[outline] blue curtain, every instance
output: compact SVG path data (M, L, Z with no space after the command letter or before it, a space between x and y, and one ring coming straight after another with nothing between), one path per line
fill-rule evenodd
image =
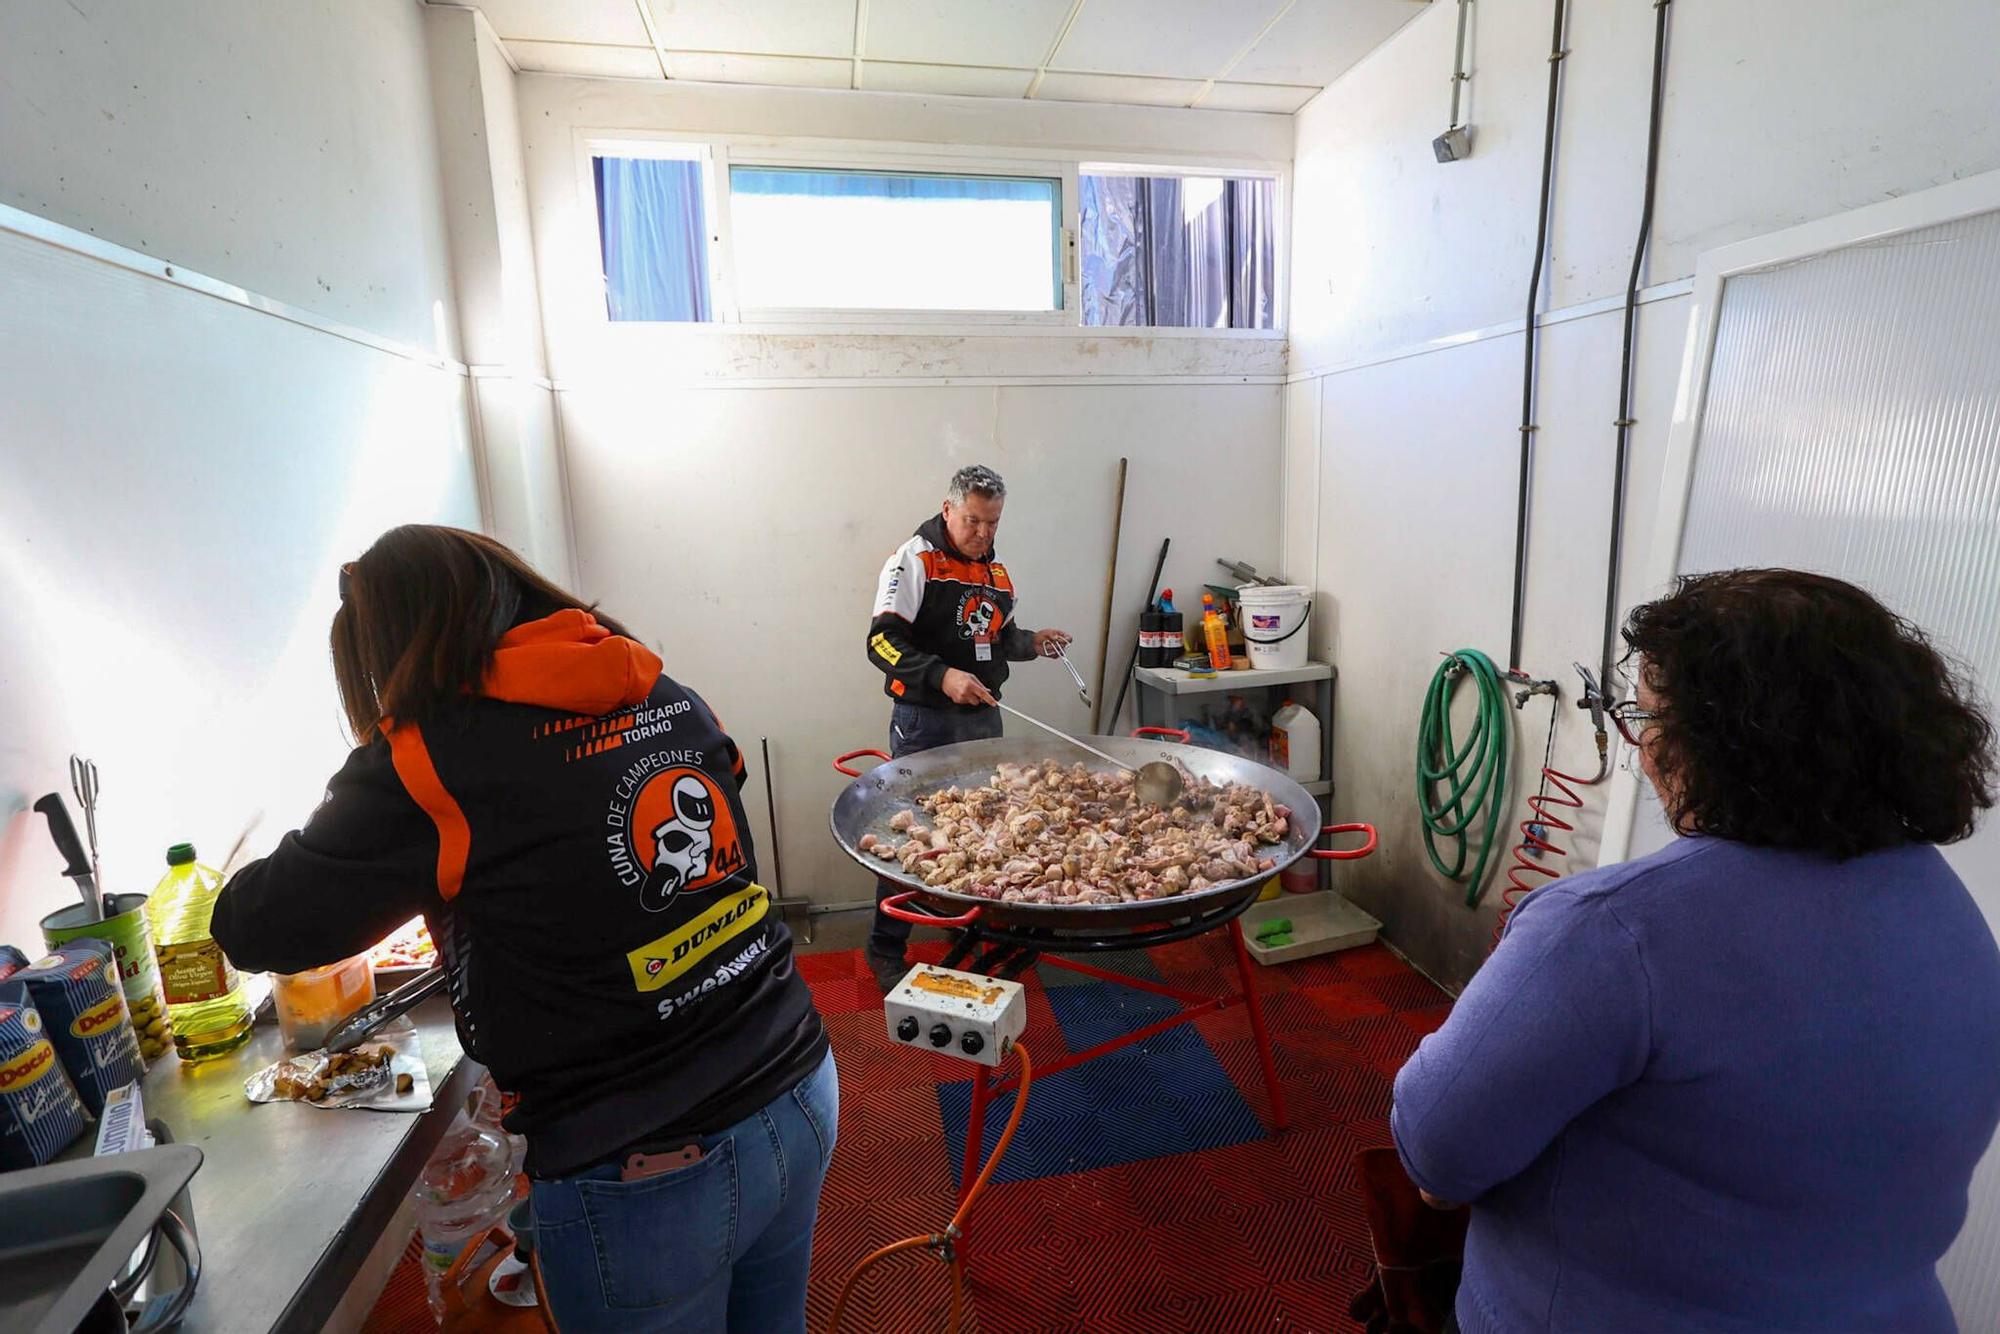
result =
M705 322L711 319L705 232L703 223L700 164L691 160L594 158L607 310L613 321Z
M1275 315L1274 181L1254 179L1226 180L1217 199L1190 218L1185 213L1188 182L1180 178L1084 176L1079 180L1084 325L1271 329Z

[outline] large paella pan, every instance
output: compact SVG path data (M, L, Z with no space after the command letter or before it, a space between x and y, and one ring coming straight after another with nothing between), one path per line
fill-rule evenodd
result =
M1123 931L1202 916L1253 897L1266 882L1304 855L1337 860L1364 856L1374 848L1375 831L1367 825L1319 826L1315 799L1287 774L1243 758L1164 740L1186 735L1151 729L1152 735L1084 738L1090 745L1131 766L1157 760L1177 761L1195 775L1220 784L1241 783L1262 792L1291 813L1283 841L1260 849L1273 865L1254 874L1167 897L1103 904L1039 903L1003 901L930 885L895 861L883 861L862 852L863 837L896 838L893 822L900 812L917 810L918 799L950 787L973 788L987 783L1003 763L1035 767L1051 760L1067 766L1082 758L1092 769L1109 767L1060 742L1030 735L965 742L891 760L878 751L860 751L840 757L834 767L854 778L833 802L829 824L843 850L875 875L904 886L947 924L966 924L974 908L989 925ZM1317 851L1313 845L1323 833L1366 832L1366 847L1340 852ZM885 761L864 774L848 764L865 755Z

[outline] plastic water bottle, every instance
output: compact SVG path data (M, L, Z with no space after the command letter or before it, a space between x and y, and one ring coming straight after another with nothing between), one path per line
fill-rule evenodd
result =
M515 1199L517 1163L512 1145L505 1133L482 1124L469 1115L461 1114L427 1163L414 1190L415 1212L422 1245L422 1263L431 1311L441 1326L445 1317L442 1279L470 1242L505 1219Z

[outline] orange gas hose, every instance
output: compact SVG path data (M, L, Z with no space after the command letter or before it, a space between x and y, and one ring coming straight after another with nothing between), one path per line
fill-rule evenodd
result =
M840 1292L827 1327L828 1334L839 1334L848 1303L861 1277L878 1262L905 1250L932 1249L949 1260L952 1278L952 1297L947 1334L958 1334L962 1327L965 1300L963 1267L950 1245L959 1237L972 1208L1005 1155L1021 1119L1032 1080L1032 1063L1026 1046L1017 1042L1013 1049L1020 1059L1021 1077L1009 1118L993 1150L943 1233L906 1238L880 1248L863 1259L848 1276Z

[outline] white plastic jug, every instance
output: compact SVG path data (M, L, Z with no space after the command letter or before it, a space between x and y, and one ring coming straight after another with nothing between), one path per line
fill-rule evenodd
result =
M1321 776L1321 725L1315 715L1302 705L1288 699L1272 718L1271 752L1274 766L1282 766L1291 778L1303 783L1317 782Z

